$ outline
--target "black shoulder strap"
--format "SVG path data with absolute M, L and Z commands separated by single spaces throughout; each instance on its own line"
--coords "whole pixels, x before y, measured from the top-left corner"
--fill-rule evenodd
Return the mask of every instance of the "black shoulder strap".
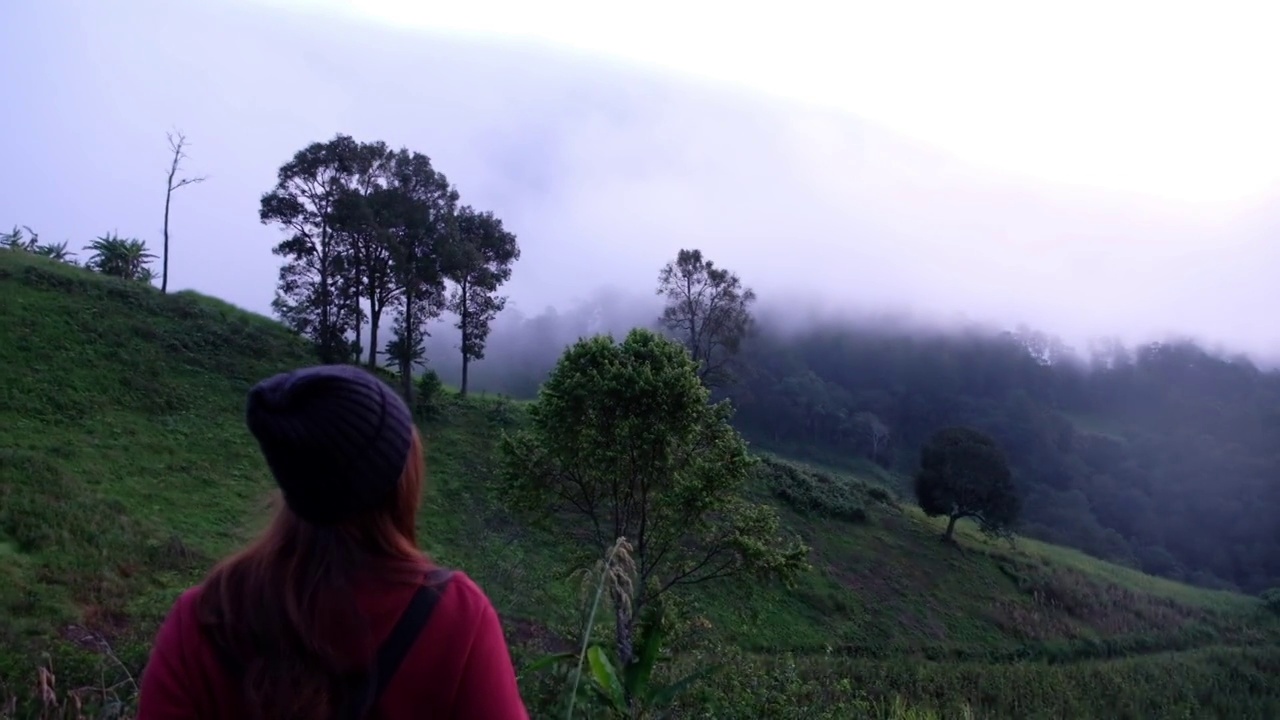
M 374 700 L 380 697 L 430 618 L 438 601 L 443 594 L 452 575 L 451 571 L 444 569 L 435 569 L 428 574 L 427 583 L 419 587 L 391 633 L 378 651 L 375 668 Z
M 439 568 L 428 572 L 425 585 L 419 586 L 403 613 L 377 653 L 371 676 L 366 676 L 365 685 L 354 694 L 359 699 L 356 712 L 350 713 L 349 717 L 362 718 L 377 702 L 430 618 L 452 575 L 450 570 Z

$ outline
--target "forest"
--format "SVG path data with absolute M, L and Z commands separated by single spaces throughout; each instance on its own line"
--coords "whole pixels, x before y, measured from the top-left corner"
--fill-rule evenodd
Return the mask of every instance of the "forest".
M 953 424 L 970 425 L 994 436 L 1009 456 L 1024 503 L 1020 534 L 1081 549 L 1091 555 L 1196 585 L 1257 593 L 1280 582 L 1280 374 L 1245 357 L 1219 354 L 1188 338 L 1130 346 L 1104 338 L 1082 352 L 1045 333 L 1023 327 L 1005 330 L 983 327 L 932 329 L 868 320 L 797 323 L 780 312 L 758 312 L 735 357 L 732 379 L 716 389 L 716 395 L 733 401 L 735 426 L 757 446 L 840 466 L 879 467 L 907 493 L 906 479 L 918 466 L 920 446 L 936 428 Z M 475 370 L 475 388 L 522 398 L 531 398 L 564 345 L 602 325 L 612 330 L 646 320 L 625 304 L 603 295 L 572 310 L 500 319 L 494 330 L 494 357 Z M 449 378 L 456 372 L 456 360 L 437 346 L 431 363 Z

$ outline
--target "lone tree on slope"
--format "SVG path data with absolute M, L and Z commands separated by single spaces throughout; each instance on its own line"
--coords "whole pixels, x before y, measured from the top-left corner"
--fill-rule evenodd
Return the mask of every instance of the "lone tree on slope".
M 921 449 L 921 467 L 915 477 L 915 492 L 921 509 L 930 517 L 945 516 L 950 518 L 942 540 L 952 542 L 954 528 L 958 520 L 966 517 L 975 519 L 985 533 L 998 534 L 1007 532 L 1019 515 L 1020 503 L 1005 456 L 992 438 L 976 430 L 965 427 L 949 427 L 936 432 Z

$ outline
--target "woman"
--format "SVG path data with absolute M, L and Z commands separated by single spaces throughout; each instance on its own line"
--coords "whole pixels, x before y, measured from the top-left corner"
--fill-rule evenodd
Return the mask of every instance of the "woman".
M 325 718 L 527 718 L 498 616 L 484 593 L 463 573 L 435 568 L 416 546 L 415 521 L 423 480 L 422 445 L 406 404 L 378 378 L 353 366 L 318 366 L 274 376 L 254 386 L 248 397 L 247 422 L 282 492 L 283 503 L 267 531 L 248 547 L 219 563 L 201 584 L 182 593 L 160 629 L 141 683 L 139 720 L 178 718 L 247 718 L 307 720 Z

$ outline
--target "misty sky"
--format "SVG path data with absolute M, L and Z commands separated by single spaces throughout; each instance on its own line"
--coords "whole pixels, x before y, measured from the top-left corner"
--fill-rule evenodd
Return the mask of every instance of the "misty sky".
M 355 12 L 336 0 L 229 0 L 225 2 L 13 0 L 0 4 L 0 89 L 5 109 L 0 144 L 0 226 L 31 225 L 45 241 L 69 240 L 75 248 L 110 230 L 160 243 L 167 130 L 178 126 L 193 142 L 186 168 L 210 179 L 174 195 L 171 287 L 195 289 L 267 313 L 280 260 L 269 253 L 280 233 L 257 222 L 259 198 L 294 151 L 339 132 L 423 151 L 458 186 L 464 202 L 498 213 L 524 249 L 508 291 L 526 314 L 571 302 L 605 285 L 651 297 L 659 267 L 681 247 L 697 247 L 740 274 L 768 302 L 802 298 L 832 311 L 906 310 L 928 317 L 1031 324 L 1079 340 L 1084 334 L 1119 334 L 1134 339 L 1181 332 L 1264 355 L 1280 355 L 1274 308 L 1280 256 L 1280 101 L 1271 75 L 1280 62 L 1262 2 L 1248 15 L 1229 3 L 1200 5 L 1198 17 L 1151 3 L 1063 3 L 1071 12 L 1028 14 L 1029 3 L 880 3 L 856 14 L 834 3 L 801 2 L 771 16 L 716 2 L 678 11 L 671 2 L 646 3 L 644 16 L 612 18 L 581 2 L 537 3 L 537 14 L 495 0 L 445 5 L 374 0 Z

